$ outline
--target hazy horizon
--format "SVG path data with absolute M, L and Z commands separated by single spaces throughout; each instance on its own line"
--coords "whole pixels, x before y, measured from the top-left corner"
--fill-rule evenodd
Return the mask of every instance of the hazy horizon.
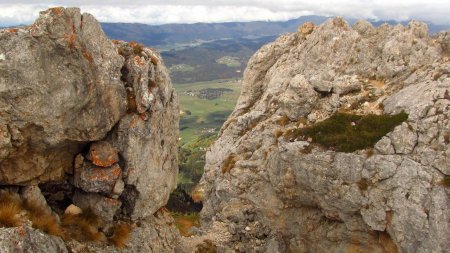
M 192 0 L 162 0 L 146 1 L 142 0 L 134 1 L 132 5 L 123 0 L 98 1 L 94 4 L 86 0 L 49 1 L 45 2 L 28 0 L 2 0 L 0 4 L 0 26 L 7 26 L 32 23 L 38 16 L 39 12 L 48 8 L 58 6 L 68 7 L 73 6 L 79 7 L 82 11 L 92 13 L 100 22 L 115 23 L 139 23 L 153 25 L 180 23 L 184 24 L 199 23 L 244 22 L 251 21 L 285 21 L 309 15 L 328 16 L 342 16 L 346 18 L 360 19 L 405 21 L 415 19 L 439 25 L 450 25 L 450 2 L 441 0 L 419 1 L 397 1 L 347 0 L 336 3 L 332 1 L 322 0 L 311 2 L 301 0 L 281 0 L 277 1 L 259 0 L 216 0 L 212 1 Z

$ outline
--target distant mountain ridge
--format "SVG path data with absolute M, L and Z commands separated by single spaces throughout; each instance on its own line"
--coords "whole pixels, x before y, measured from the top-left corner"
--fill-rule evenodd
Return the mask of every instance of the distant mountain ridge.
M 264 21 L 244 22 L 212 23 L 180 24 L 151 25 L 124 23 L 102 23 L 103 28 L 109 38 L 128 41 L 133 41 L 157 48 L 161 53 L 171 72 L 171 77 L 174 83 L 179 84 L 220 79 L 241 78 L 248 60 L 260 47 L 274 40 L 281 34 L 297 31 L 298 27 L 304 23 L 309 21 L 318 25 L 330 18 L 323 16 L 304 16 L 299 18 L 287 21 L 277 22 Z M 450 25 L 445 26 L 441 25 L 428 24 L 429 33 L 433 34 L 439 31 L 450 29 Z M 221 64 L 217 61 L 223 57 L 233 57 L 238 61 L 238 65 L 234 66 Z M 392 25 L 399 24 L 395 21 L 372 21 L 370 21 L 376 28 L 384 23 Z M 355 23 L 357 19 L 345 19 L 351 24 Z M 407 25 L 410 21 L 405 21 L 400 24 Z
M 311 15 L 285 21 L 263 21 L 241 22 L 209 23 L 179 24 L 150 25 L 135 23 L 101 23 L 102 27 L 107 35 L 113 39 L 117 39 L 129 41 L 133 41 L 157 47 L 163 47 L 168 45 L 188 43 L 196 41 L 211 41 L 226 38 L 232 39 L 246 37 L 254 37 L 279 35 L 283 33 L 293 32 L 303 23 L 310 21 L 317 25 L 322 23 L 330 17 Z M 436 25 L 428 22 L 429 30 L 431 34 L 444 30 L 450 30 L 450 25 Z M 369 20 L 374 26 L 378 26 L 384 23 L 395 24 L 406 24 L 410 21 L 399 22 L 391 20 L 381 21 Z M 346 19 L 349 23 L 353 24 L 357 19 Z

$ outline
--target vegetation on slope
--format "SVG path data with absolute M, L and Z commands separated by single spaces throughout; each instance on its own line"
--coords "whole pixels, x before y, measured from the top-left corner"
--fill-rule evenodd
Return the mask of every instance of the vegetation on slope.
M 293 135 L 297 138 L 312 138 L 312 142 L 317 143 L 337 151 L 348 152 L 352 152 L 357 150 L 371 147 L 385 135 L 392 130 L 398 125 L 407 120 L 408 116 L 405 112 L 393 115 L 376 115 L 372 114 L 366 115 L 359 115 L 343 113 L 338 113 L 323 121 L 315 124 L 309 127 L 294 130 Z

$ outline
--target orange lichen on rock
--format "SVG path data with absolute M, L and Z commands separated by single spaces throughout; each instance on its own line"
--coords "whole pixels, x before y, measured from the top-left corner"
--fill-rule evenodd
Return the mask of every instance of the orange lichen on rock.
M 63 13 L 64 12 L 64 8 L 62 7 L 56 7 L 48 9 L 50 10 L 52 14 L 59 15 Z
M 89 181 L 109 181 L 118 179 L 121 174 L 121 170 L 120 166 L 116 164 L 116 165 L 113 166 L 109 168 L 93 168 L 88 171 L 90 172 L 86 174 L 85 179 Z
M 109 167 L 118 162 L 119 161 L 118 152 L 116 148 L 114 147 L 109 143 L 104 141 L 103 141 L 92 143 L 89 152 L 88 160 L 89 158 L 92 162 L 94 164 L 101 167 Z
M 77 48 L 76 47 L 76 38 L 77 38 L 75 34 L 69 34 L 71 35 L 66 35 L 65 37 L 67 44 L 67 46 L 71 49 Z
M 26 232 L 25 228 L 22 226 L 18 227 L 15 228 L 17 232 L 20 237 L 25 237 L 27 233 Z
M 18 29 L 16 28 L 11 28 L 6 30 L 10 33 L 14 33 L 17 34 L 18 33 Z
M 132 41 L 128 43 L 130 44 L 129 45 L 132 47 L 136 46 L 138 44 L 136 42 Z
M 83 56 L 89 63 L 93 63 L 94 61 L 92 54 L 86 49 L 84 49 L 82 50 Z
M 141 57 L 136 55 L 133 59 L 134 59 L 134 60 L 139 66 L 143 66 L 145 65 L 145 61 L 142 60 Z

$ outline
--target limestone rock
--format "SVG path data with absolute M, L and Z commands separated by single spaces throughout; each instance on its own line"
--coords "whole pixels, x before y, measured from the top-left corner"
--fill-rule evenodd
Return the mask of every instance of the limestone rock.
M 58 237 L 52 236 L 44 233 L 40 231 L 27 226 L 19 226 L 21 227 L 5 228 L 0 228 L 0 252 L 5 253 L 26 253 L 30 252 L 37 253 L 67 253 L 68 251 L 62 239 Z
M 448 169 L 449 154 L 450 78 L 445 70 L 450 68 L 446 51 L 446 34 L 441 34 L 434 38 L 429 37 L 426 25 L 418 22 L 412 22 L 407 26 L 393 26 L 385 25 L 375 28 L 366 21 L 358 21 L 352 28 L 341 18 L 327 20 L 306 36 L 298 36 L 307 26 L 301 27 L 297 33 L 284 35 L 274 42 L 264 46 L 251 58 L 244 74 L 242 92 L 235 109 L 222 128 L 218 139 L 207 153 L 205 169 L 201 182 L 206 197 L 202 211 L 203 233 L 194 237 L 193 242 L 201 238 L 210 238 L 222 251 L 263 252 L 444 252 L 450 247 L 448 236 L 450 229 L 450 204 L 447 190 L 441 182 Z M 328 118 L 338 111 L 360 114 L 391 114 L 407 112 L 408 119 L 378 141 L 374 147 L 349 153 L 337 152 L 299 138 L 291 137 L 297 130 Z M 218 232 L 229 235 L 220 239 L 213 235 Z M 219 223 L 222 229 L 215 229 Z
M 305 23 L 301 26 L 299 28 L 299 32 L 304 36 L 308 35 L 313 32 L 315 26 L 314 25 L 312 22 L 307 22 Z
M 119 181 L 121 181 L 122 171 L 119 165 L 115 164 L 107 168 L 99 167 L 90 163 L 85 162 L 83 166 L 79 169 L 75 169 L 74 176 L 74 186 L 87 192 L 96 193 L 102 193 L 108 195 L 112 195 L 114 189 L 116 184 L 123 184 Z M 120 193 L 116 192 L 120 195 Z
M 89 209 L 93 211 L 97 215 L 106 223 L 110 223 L 113 221 L 114 217 L 118 212 L 121 206 L 121 201 L 111 198 L 105 197 L 101 195 L 94 193 L 86 193 L 77 191 L 73 198 L 73 203 L 77 206 L 84 210 Z
M 98 166 L 105 167 L 107 167 L 111 166 L 119 161 L 118 155 L 118 151 L 108 142 L 104 141 L 99 141 L 101 142 L 96 142 L 91 144 L 88 154 L 87 158 L 92 161 L 92 163 Z
M 82 209 L 78 207 L 75 205 L 72 204 L 70 205 L 65 209 L 64 214 L 71 215 L 78 215 L 82 213 Z
M 21 195 L 22 199 L 28 201 L 41 207 L 48 213 L 46 214 L 51 214 L 52 212 L 51 208 L 48 205 L 46 200 L 39 187 L 37 186 L 26 186 L 21 189 Z
M 122 72 L 127 73 L 124 77 L 125 84 L 129 89 L 129 94 L 138 106 L 128 108 L 136 113 L 129 113 L 120 120 L 110 137 L 111 143 L 118 148 L 123 159 L 121 163 L 124 175 L 125 188 L 122 198 L 127 207 L 125 212 L 134 219 L 143 218 L 151 215 L 167 202 L 171 191 L 176 187 L 177 170 L 178 166 L 177 157 L 178 125 L 179 116 L 178 101 L 170 80 L 168 72 L 158 54 L 145 48 L 138 56 L 128 55 Z M 123 48 L 129 44 L 119 43 L 116 47 Z M 143 86 L 142 80 L 145 80 L 145 90 Z M 152 96 L 151 101 L 144 98 Z M 141 111 L 149 107 L 148 111 Z M 139 75 L 132 73 L 140 73 Z
M 65 172 L 70 172 L 74 157 L 87 143 L 104 138 L 126 111 L 126 97 L 125 88 L 120 80 L 120 70 L 124 60 L 116 51 L 113 44 L 105 35 L 99 23 L 89 14 L 81 14 L 78 8 L 54 8 L 41 13 L 39 19 L 30 26 L 13 30 L 0 30 L 1 54 L 5 55 L 5 60 L 0 61 L 0 124 L 2 132 L 0 139 L 0 183 L 5 184 L 23 184 L 33 181 L 61 180 Z M 6 154 L 3 147 L 9 147 Z
M 89 14 L 81 14 L 79 8 L 53 8 L 41 13 L 38 20 L 30 26 L 0 30 L 0 145 L 0 184 L 9 189 L 21 190 L 25 198 L 35 198 L 43 203 L 47 202 L 56 212 L 63 213 L 69 203 L 84 210 L 89 208 L 104 220 L 102 229 L 107 230 L 120 220 L 132 220 L 143 227 L 133 236 L 134 240 L 129 252 L 172 252 L 178 234 L 171 221 L 153 215 L 167 203 L 170 192 L 175 188 L 178 170 L 177 153 L 178 129 L 178 101 L 162 58 L 155 50 L 133 42 L 112 41 L 107 38 L 95 18 Z M 55 252 L 44 243 L 41 251 L 37 249 L 25 250 L 24 252 Z M 70 247 L 72 252 L 85 248 L 81 242 L 74 242 L 78 247 Z M 46 199 L 42 199 L 39 189 L 36 185 L 40 186 Z M 109 247 L 104 243 L 100 243 L 97 248 Z M 77 208 L 69 208 L 68 211 L 78 213 Z M 108 249 L 103 252 L 113 252 L 118 250 Z

